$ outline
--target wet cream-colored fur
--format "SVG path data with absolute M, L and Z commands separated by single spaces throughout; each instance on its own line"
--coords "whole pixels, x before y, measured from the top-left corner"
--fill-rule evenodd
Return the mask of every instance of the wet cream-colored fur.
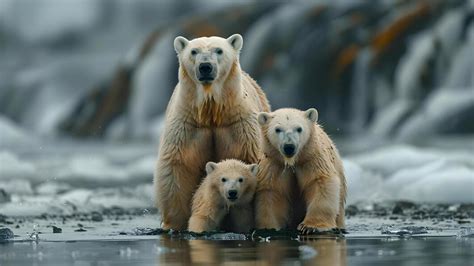
M 341 160 L 335 145 L 321 127 L 316 123 L 318 116 L 317 110 L 312 108 L 306 111 L 286 108 L 277 110 L 271 113 L 260 113 L 258 119 L 264 134 L 262 148 L 264 154 L 259 164 L 258 183 L 255 201 L 256 228 L 296 228 L 303 232 L 310 232 L 315 229 L 320 230 L 327 230 L 331 228 L 344 228 L 344 209 L 346 194 L 346 183 Z M 285 156 L 284 144 L 291 144 L 295 146 L 295 155 L 290 157 Z
M 258 169 L 257 163 L 249 165 L 237 160 L 231 159 L 216 163 L 210 162 L 206 164 L 206 169 L 207 175 L 193 197 L 191 217 L 189 221 L 189 231 L 200 232 L 218 230 L 223 230 L 235 232 L 248 232 L 254 227 L 253 206 L 253 200 L 257 183 L 256 176 Z M 237 197 L 230 198 L 229 194 L 232 190 Z
M 256 163 L 259 152 L 261 133 L 256 116 L 258 112 L 269 111 L 270 107 L 264 93 L 254 80 L 240 68 L 239 55 L 243 42 L 242 36 L 236 34 L 226 39 L 218 37 L 202 37 L 190 41 L 182 37 L 177 37 L 174 42 L 180 65 L 179 70 L 179 81 L 174 91 L 167 108 L 164 132 L 161 138 L 154 180 L 156 195 L 156 205 L 160 210 L 163 229 L 183 230 L 187 228 L 191 210 L 191 198 L 205 174 L 205 164 L 209 161 L 219 161 L 230 158 L 238 159 L 248 163 Z M 214 80 L 201 81 L 199 77 L 199 66 L 203 61 L 213 65 Z

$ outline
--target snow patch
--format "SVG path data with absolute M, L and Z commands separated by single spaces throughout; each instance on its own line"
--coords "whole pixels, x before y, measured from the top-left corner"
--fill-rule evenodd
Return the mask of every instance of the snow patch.
M 36 174 L 36 169 L 34 165 L 30 163 L 21 160 L 15 155 L 11 153 L 3 151 L 0 151 L 0 180 L 5 180 L 21 178 L 24 179 L 29 179 L 33 178 Z
M 474 169 L 458 164 L 452 164 L 443 160 L 439 160 L 414 169 L 410 169 L 402 170 L 390 177 L 385 185 L 384 190 L 391 193 L 393 199 L 409 200 L 419 202 L 425 202 L 446 203 L 457 202 L 474 203 Z
M 348 187 L 348 204 L 360 201 L 407 200 L 418 202 L 449 203 L 474 203 L 474 153 L 470 151 L 443 151 L 432 149 L 423 149 L 405 146 L 392 146 L 373 151 L 344 160 L 344 164 Z

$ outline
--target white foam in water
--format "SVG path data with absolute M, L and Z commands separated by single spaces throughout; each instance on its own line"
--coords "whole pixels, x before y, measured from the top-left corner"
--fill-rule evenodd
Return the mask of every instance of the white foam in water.
M 473 152 L 453 151 L 441 151 L 430 149 L 424 149 L 405 146 L 391 146 L 370 152 L 345 160 L 344 164 L 348 183 L 348 203 L 367 200 L 408 200 L 418 202 L 427 202 L 440 203 L 457 202 L 474 203 L 474 156 Z
M 91 181 L 104 179 L 119 180 L 124 180 L 128 178 L 125 172 L 121 171 L 120 167 L 115 167 L 110 164 L 105 158 L 89 156 L 85 157 L 79 157 L 73 158 L 65 165 L 63 169 L 59 169 L 56 177 L 60 180 L 75 178 L 90 180 Z
M 400 137 L 405 139 L 417 137 L 421 135 L 428 135 L 433 132 L 443 132 L 447 128 L 449 128 L 449 123 L 453 120 L 461 118 L 467 119 L 474 108 L 474 94 L 472 88 L 466 88 L 462 90 L 439 90 L 433 93 L 426 101 L 424 105 L 420 108 L 418 113 L 408 119 L 400 130 L 399 135 Z
M 30 145 L 35 142 L 35 138 L 28 135 L 24 130 L 17 126 L 14 122 L 2 115 L 0 115 L 0 149 L 6 147 L 17 145 Z
M 437 158 L 436 154 L 425 153 L 412 147 L 406 146 L 392 146 L 390 147 L 382 148 L 375 151 L 364 153 L 351 158 L 352 161 L 359 164 L 364 168 L 368 169 L 376 173 L 380 173 L 385 177 L 399 170 L 418 166 L 436 160 Z
M 36 174 L 36 167 L 32 164 L 28 162 L 20 160 L 17 156 L 11 153 L 4 151 L 0 151 L 0 180 L 23 179 L 32 179 Z
M 474 170 L 460 164 L 451 164 L 443 160 L 439 160 L 414 169 L 401 170 L 393 176 L 389 178 L 385 186 L 385 190 L 393 193 L 393 198 L 398 199 L 406 199 L 421 202 L 474 202 L 474 196 L 473 192 L 474 186 Z
M 156 159 L 154 155 L 146 156 L 124 163 L 114 163 L 104 155 L 74 155 L 67 157 L 49 157 L 32 160 L 22 160 L 17 156 L 10 152 L 4 151 L 0 153 L 0 181 L 17 180 L 28 180 L 36 184 L 46 182 L 61 182 L 65 184 L 71 184 L 88 187 L 98 186 L 113 187 L 122 184 L 135 184 L 145 182 L 151 182 L 153 173 L 154 165 Z
M 0 189 L 2 189 L 9 194 L 24 195 L 30 195 L 34 192 L 30 182 L 27 180 L 2 180 L 0 175 Z
M 10 199 L 0 205 L 0 213 L 10 216 L 72 213 L 75 209 L 86 212 L 114 206 L 129 208 L 152 208 L 154 195 L 152 181 L 153 171 L 156 160 L 155 149 L 141 150 L 138 146 L 118 148 L 114 145 L 94 144 L 101 145 L 100 152 L 93 152 L 87 149 L 77 152 L 73 144 L 66 147 L 76 152 L 57 155 L 55 151 L 26 157 L 13 150 L 0 151 L 0 188 L 10 195 Z M 447 202 L 451 203 L 474 202 L 474 153 L 468 149 L 456 150 L 425 148 L 397 144 L 347 157 L 343 160 L 348 186 L 347 204 L 359 202 L 379 202 L 385 200 L 408 200 L 418 202 Z
M 376 174 L 365 170 L 358 164 L 352 161 L 348 160 L 343 161 L 347 184 L 348 193 L 348 197 L 346 200 L 347 204 L 352 204 L 360 201 L 375 200 L 380 199 L 384 195 L 379 195 L 378 191 L 381 191 L 383 185 L 383 181 L 380 174 Z

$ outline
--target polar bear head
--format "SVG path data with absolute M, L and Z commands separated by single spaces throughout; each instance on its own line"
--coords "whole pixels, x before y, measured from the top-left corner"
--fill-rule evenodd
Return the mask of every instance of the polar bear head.
M 207 178 L 210 178 L 213 190 L 219 193 L 224 202 L 229 206 L 243 204 L 248 204 L 253 199 L 257 183 L 256 176 L 258 169 L 258 165 L 254 164 L 248 165 L 238 160 L 230 159 L 218 163 L 208 162 L 206 165 Z
M 272 149 L 277 151 L 282 157 L 286 165 L 294 165 L 299 154 L 302 149 L 306 144 L 312 135 L 314 124 L 318 118 L 318 113 L 316 109 L 312 108 L 304 111 L 288 108 L 282 108 L 270 113 L 262 112 L 258 114 L 258 121 L 261 126 L 266 142 L 269 143 Z
M 243 40 L 242 36 L 238 34 L 234 34 L 227 39 L 215 36 L 211 37 L 204 37 L 188 40 L 181 36 L 175 38 L 174 43 L 175 52 L 177 52 L 181 68 L 193 83 L 199 87 L 210 90 L 212 84 L 222 84 L 229 76 L 232 71 L 232 68 L 236 66 L 240 67 L 239 62 L 239 57 L 240 51 L 243 45 Z

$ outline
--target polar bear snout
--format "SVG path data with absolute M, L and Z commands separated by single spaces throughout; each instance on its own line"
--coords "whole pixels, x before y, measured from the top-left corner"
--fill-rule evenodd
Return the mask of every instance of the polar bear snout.
M 198 77 L 199 81 L 209 82 L 214 80 L 216 75 L 216 73 L 215 69 L 217 69 L 210 63 L 206 62 L 204 63 L 200 63 L 198 69 Z
M 209 63 L 201 63 L 199 67 L 199 71 L 201 75 L 207 75 L 211 74 L 213 68 L 211 64 Z
M 283 152 L 285 156 L 289 157 L 293 157 L 295 155 L 296 151 L 296 146 L 293 144 L 284 144 L 283 147 Z
M 227 193 L 227 198 L 232 201 L 234 201 L 238 199 L 238 191 L 236 190 L 229 190 Z

